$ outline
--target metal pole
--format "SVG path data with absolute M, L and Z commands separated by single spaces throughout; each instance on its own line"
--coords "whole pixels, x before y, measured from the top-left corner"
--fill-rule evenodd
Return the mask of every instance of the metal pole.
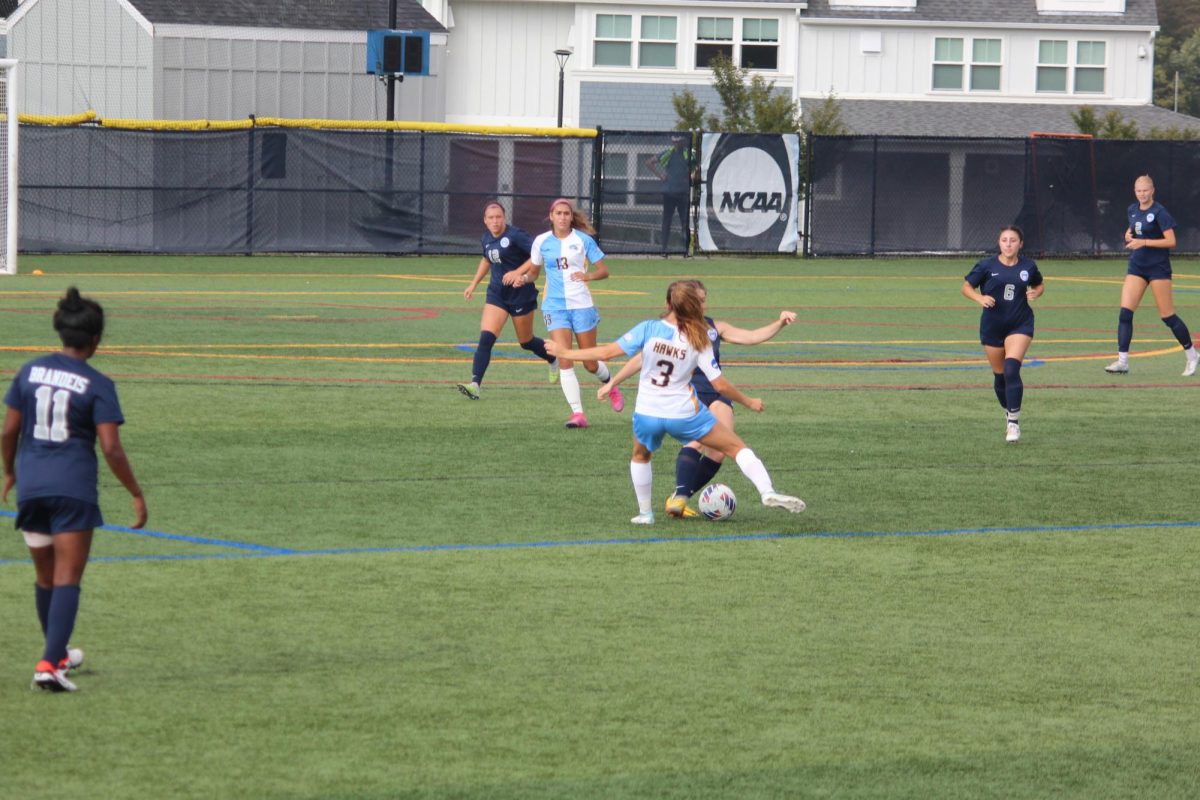
M 386 80 L 387 94 L 386 117 L 388 121 L 395 121 L 395 79 L 394 75 L 388 75 Z M 397 0 L 390 0 L 389 5 L 389 17 L 388 26 L 389 30 L 395 30 L 397 22 Z
M 565 67 L 560 64 L 560 70 L 558 86 L 558 102 L 557 127 L 562 129 L 563 123 L 564 84 L 565 78 L 564 76 Z
M 1174 102 L 1174 112 L 1178 113 L 1178 105 L 1179 83 L 1179 73 L 1177 70 L 1175 73 Z

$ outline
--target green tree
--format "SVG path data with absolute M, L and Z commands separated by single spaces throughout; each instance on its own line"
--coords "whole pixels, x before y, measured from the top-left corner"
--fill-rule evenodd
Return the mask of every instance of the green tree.
M 1174 109 L 1178 98 L 1178 112 L 1200 117 L 1200 30 L 1196 30 L 1178 44 L 1172 37 L 1160 36 L 1156 41 L 1155 50 L 1156 54 L 1154 102 L 1157 106 Z M 1178 95 L 1176 91 L 1176 77 L 1178 73 Z
M 1071 112 L 1071 116 L 1079 132 L 1101 139 L 1138 139 L 1138 128 L 1135 121 L 1124 119 L 1120 112 L 1114 109 L 1108 110 L 1102 118 L 1097 117 L 1095 109 L 1090 106 L 1081 106 L 1078 110 Z
M 751 75 L 749 70 L 736 66 L 725 56 L 717 56 L 710 64 L 713 73 L 712 84 L 721 102 L 723 115 L 710 114 L 689 89 L 673 94 L 672 101 L 677 117 L 676 130 L 689 130 L 703 127 L 709 130 L 728 132 L 793 132 L 801 129 L 802 121 L 797 104 L 790 97 L 774 92 L 774 81 L 768 81 L 760 75 Z
M 843 135 L 849 135 L 851 131 L 841 118 L 841 106 L 832 90 L 820 103 L 807 105 L 803 113 L 801 128 L 807 133 L 836 136 Z

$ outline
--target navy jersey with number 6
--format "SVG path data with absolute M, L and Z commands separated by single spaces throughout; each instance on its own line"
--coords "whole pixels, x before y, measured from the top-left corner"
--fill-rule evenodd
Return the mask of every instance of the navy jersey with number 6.
M 5 397 L 5 404 L 23 414 L 15 467 L 18 503 L 38 497 L 63 496 L 98 505 L 97 483 L 96 428 L 98 424 L 124 422 L 113 381 L 81 360 L 59 353 L 36 358 L 19 369 Z
M 1043 277 L 1032 259 L 1020 256 L 1015 266 L 1007 266 L 1001 262 L 1000 257 L 996 255 L 978 262 L 965 279 L 972 286 L 976 288 L 984 295 L 993 297 L 996 301 L 993 307 L 983 309 L 984 318 L 1010 326 L 1014 326 L 1032 319 L 1034 315 L 1027 298 L 1027 289 L 1043 284 Z

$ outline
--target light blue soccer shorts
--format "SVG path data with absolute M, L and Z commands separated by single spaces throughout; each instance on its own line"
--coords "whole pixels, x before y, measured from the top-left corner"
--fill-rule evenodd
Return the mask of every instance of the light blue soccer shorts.
M 595 306 L 587 308 L 550 311 L 543 309 L 543 317 L 548 332 L 560 329 L 568 329 L 575 333 L 583 333 L 596 329 L 601 318 Z
M 634 413 L 632 417 L 633 432 L 636 439 L 650 451 L 654 453 L 661 445 L 664 437 L 667 433 L 684 444 L 704 437 L 717 423 L 715 416 L 706 408 L 702 407 L 698 413 L 689 418 L 665 418 Z

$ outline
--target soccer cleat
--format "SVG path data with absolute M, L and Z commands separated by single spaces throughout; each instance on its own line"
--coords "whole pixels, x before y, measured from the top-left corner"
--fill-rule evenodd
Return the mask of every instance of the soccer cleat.
M 1120 374 L 1127 374 L 1129 371 L 1128 363 L 1118 360 L 1105 367 L 1105 371 L 1109 373 Z
M 559 381 L 560 373 L 559 361 L 556 359 L 549 364 L 549 374 L 548 379 L 550 384 L 553 385 Z
M 585 415 L 581 412 L 574 412 L 565 424 L 566 428 L 573 429 L 588 428 L 588 421 Z
M 673 495 L 667 499 L 665 507 L 666 514 L 670 517 L 687 519 L 699 517 L 699 513 L 686 505 L 686 498 L 678 495 Z
M 466 384 L 457 384 L 457 387 L 460 392 L 471 400 L 480 400 L 480 390 L 478 384 L 474 382 Z
M 1182 374 L 1183 377 L 1192 377 L 1196 372 L 1198 364 L 1200 364 L 1200 357 L 1193 359 L 1188 359 Z
M 54 692 L 73 692 L 77 690 L 77 686 L 68 679 L 64 670 L 58 668 L 49 661 L 43 660 L 38 662 L 32 682 L 31 687 Z
M 799 498 L 774 492 L 770 492 L 762 495 L 762 502 L 764 506 L 783 508 L 793 513 L 802 513 L 806 508 L 806 504 Z
M 58 661 L 58 669 L 64 673 L 68 673 L 72 670 L 77 669 L 81 666 L 84 660 L 84 653 L 81 649 L 68 647 L 66 656 Z
M 1020 437 L 1020 428 L 1018 423 L 1014 422 L 1008 422 L 1006 426 L 1006 435 L 1005 439 L 1007 443 L 1014 443 L 1019 441 Z
M 655 522 L 655 517 L 653 511 L 645 511 L 630 519 L 632 524 L 641 525 L 653 525 Z
M 623 396 L 618 387 L 613 386 L 609 394 L 609 400 L 614 412 L 619 412 L 623 411 L 625 404 Z

